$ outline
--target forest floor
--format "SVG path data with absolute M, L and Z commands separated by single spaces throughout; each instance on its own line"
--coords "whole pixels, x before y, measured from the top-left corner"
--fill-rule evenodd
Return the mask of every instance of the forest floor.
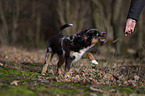
M 52 61 L 49 65 L 48 70 L 48 74 L 46 75 L 42 75 L 40 74 L 41 72 L 45 56 L 45 49 L 29 49 L 12 47 L 2 46 L 4 47 L 0 47 L 0 96 L 56 96 L 96 96 L 101 95 L 106 96 L 110 95 L 123 96 L 131 95 L 129 96 L 145 96 L 145 59 L 144 57 L 141 61 L 140 59 L 135 59 L 131 56 L 127 57 L 116 56 L 113 54 L 101 54 L 97 55 L 97 54 L 94 55 L 96 59 L 99 63 L 98 65 L 91 64 L 91 62 L 87 59 L 82 59 L 72 65 L 71 70 L 72 68 L 71 76 L 67 78 L 56 75 L 57 57 L 55 56 Z M 64 74 L 64 67 L 63 65 L 62 71 Z

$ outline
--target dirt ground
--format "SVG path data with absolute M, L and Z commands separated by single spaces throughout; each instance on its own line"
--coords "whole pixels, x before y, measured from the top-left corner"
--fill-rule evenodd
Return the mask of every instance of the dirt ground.
M 106 54 L 105 53 L 99 54 L 94 54 L 94 56 L 99 63 L 98 65 L 91 64 L 91 62 L 87 59 L 82 58 L 82 59 L 75 63 L 71 66 L 72 71 L 70 77 L 61 77 L 56 74 L 57 58 L 55 55 L 52 61 L 49 65 L 47 75 L 44 75 L 46 76 L 40 74 L 41 72 L 45 56 L 45 53 L 46 49 L 29 49 L 4 46 L 2 46 L 4 47 L 0 47 L 0 90 L 1 96 L 18 96 L 21 94 L 24 96 L 35 95 L 35 96 L 39 95 L 44 96 L 51 96 L 49 95 L 58 96 L 72 96 L 76 95 L 83 96 L 93 96 L 102 95 L 106 96 L 111 95 L 128 95 L 132 96 L 145 95 L 145 59 L 144 57 L 141 61 L 140 59 L 136 59 L 132 56 L 117 56 L 112 53 Z M 63 65 L 62 71 L 64 74 L 64 67 Z

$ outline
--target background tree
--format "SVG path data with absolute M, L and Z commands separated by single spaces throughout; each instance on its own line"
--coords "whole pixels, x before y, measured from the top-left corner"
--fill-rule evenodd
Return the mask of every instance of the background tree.
M 68 31 L 63 34 L 70 35 L 71 33 L 71 35 L 75 33 L 79 32 L 84 28 L 86 27 L 87 28 L 89 24 L 90 28 L 92 26 L 91 21 L 89 16 L 91 13 L 91 9 L 89 8 L 90 4 L 90 1 L 86 0 L 87 1 L 81 0 L 79 0 L 79 3 L 78 0 L 65 0 L 65 3 L 64 1 L 63 3 L 64 0 L 58 0 L 58 5 L 57 9 L 58 19 L 60 23 L 60 25 L 66 24 L 67 23 L 71 23 L 75 25 L 72 28 L 72 30 L 66 29 Z
M 123 25 L 121 24 L 122 22 L 121 23 L 122 20 L 122 15 L 121 17 L 122 13 L 121 10 L 122 4 L 122 0 L 112 0 L 112 18 L 111 22 L 113 27 L 114 36 L 114 40 L 115 40 L 120 37 L 121 37 L 121 33 L 123 32 L 122 27 L 119 25 Z M 116 53 L 119 54 L 120 54 L 120 50 L 121 46 L 120 48 L 121 44 L 121 40 L 120 40 L 115 43 Z
M 106 48 L 110 50 L 114 49 L 114 45 L 115 47 L 117 55 L 118 54 L 122 53 L 124 49 L 126 53 L 128 48 L 132 48 L 137 49 L 144 48 L 144 43 L 145 39 L 143 38 L 145 33 L 143 30 L 145 30 L 144 25 L 145 25 L 145 21 L 143 18 L 145 14 L 144 10 L 141 15 L 139 22 L 137 22 L 136 30 L 135 34 L 133 34 L 127 37 L 123 40 L 116 42 L 116 44 L 113 44 L 112 41 L 118 38 L 123 34 L 123 30 L 127 15 L 128 10 L 130 5 L 130 0 L 75 0 L 54 0 L 56 1 L 50 0 L 23 0 L 23 3 L 18 0 L 0 0 L 0 45 L 17 45 L 38 47 L 39 46 L 46 46 L 46 41 L 54 35 L 55 35 L 58 30 L 60 26 L 66 23 L 71 23 L 75 25 L 71 28 L 67 28 L 63 34 L 66 35 L 71 35 L 79 32 L 86 29 L 92 28 L 96 28 L 102 31 L 108 32 L 107 33 L 107 41 Z M 140 48 L 136 48 L 135 44 L 137 44 Z
M 0 26 L 1 24 L 0 29 L 1 29 L 0 32 L 1 30 L 0 35 L 0 43 L 3 44 L 8 44 L 8 25 L 5 17 L 4 12 L 5 11 L 2 5 L 3 5 L 3 2 L 0 0 L 0 12 L 1 18 L 1 22 Z M 7 3 L 6 2 L 6 4 L 7 4 Z

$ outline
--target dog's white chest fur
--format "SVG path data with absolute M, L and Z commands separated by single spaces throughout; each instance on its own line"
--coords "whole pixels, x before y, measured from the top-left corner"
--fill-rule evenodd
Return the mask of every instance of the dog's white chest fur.
M 88 47 L 83 49 L 82 48 L 79 52 L 75 52 L 71 55 L 75 56 L 75 58 L 72 63 L 73 63 L 79 60 L 87 50 L 91 48 L 92 47 Z

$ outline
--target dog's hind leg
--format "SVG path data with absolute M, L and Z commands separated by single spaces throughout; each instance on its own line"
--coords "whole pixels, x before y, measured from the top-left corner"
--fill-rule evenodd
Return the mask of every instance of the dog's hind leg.
M 53 55 L 53 52 L 49 52 L 47 51 L 46 53 L 44 65 L 42 70 L 41 74 L 45 74 L 47 70 L 48 65 Z
M 70 71 L 71 64 L 73 60 L 73 58 L 69 57 L 66 58 L 65 67 L 65 76 L 68 77 L 69 77 L 71 70 Z
M 61 67 L 64 63 L 65 61 L 64 57 L 59 55 L 58 58 L 59 56 L 59 60 L 57 64 L 57 71 L 60 76 L 62 76 L 61 71 Z
M 89 58 L 93 64 L 98 64 L 98 63 L 90 52 L 86 52 L 83 56 L 85 58 Z

